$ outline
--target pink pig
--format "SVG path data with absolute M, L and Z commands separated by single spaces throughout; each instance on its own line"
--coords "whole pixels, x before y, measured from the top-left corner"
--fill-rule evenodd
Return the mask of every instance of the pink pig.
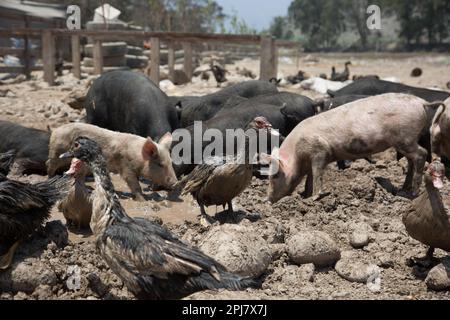
M 291 194 L 306 175 L 307 177 L 304 196 L 319 196 L 322 188 L 322 178 L 324 171 L 329 163 L 339 160 L 352 160 L 364 158 L 392 147 L 405 156 L 408 160 L 408 172 L 403 187 L 405 191 L 417 195 L 422 179 L 422 174 L 428 152 L 418 144 L 419 137 L 424 130 L 429 130 L 432 118 L 435 112 L 435 108 L 426 105 L 426 101 L 415 96 L 397 93 L 388 93 L 359 100 L 339 107 L 307 119 L 300 123 L 287 137 L 279 149 L 274 149 L 271 155 L 262 155 L 262 159 L 270 162 L 270 183 L 268 193 L 268 200 L 273 203 L 287 195 Z

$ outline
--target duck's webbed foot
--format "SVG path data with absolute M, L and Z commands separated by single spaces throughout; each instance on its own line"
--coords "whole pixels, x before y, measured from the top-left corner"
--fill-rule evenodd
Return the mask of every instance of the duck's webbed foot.
M 414 257 L 410 258 L 410 264 L 414 266 L 415 265 L 423 268 L 427 268 L 427 269 L 432 267 L 434 263 L 435 258 L 433 256 L 434 252 L 434 248 L 432 247 L 430 247 L 427 251 L 426 255 L 423 257 Z
M 233 201 L 230 201 L 226 204 L 228 204 L 228 213 L 230 214 L 234 213 L 232 202 Z
M 11 264 L 14 256 L 14 254 L 18 247 L 20 243 L 20 241 L 17 241 L 9 248 L 7 253 L 5 255 L 1 256 L 0 257 L 0 270 L 4 270 L 8 268 Z
M 200 223 L 203 227 L 208 228 L 215 222 L 215 220 L 207 214 L 205 210 L 204 205 L 200 204 L 199 203 L 201 212 L 200 217 Z
M 215 222 L 214 219 L 207 215 L 202 215 L 200 218 L 200 223 L 203 227 L 208 228 Z

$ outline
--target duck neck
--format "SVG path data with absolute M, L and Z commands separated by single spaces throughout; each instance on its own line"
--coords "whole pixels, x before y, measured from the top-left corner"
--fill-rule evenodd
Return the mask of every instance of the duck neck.
M 101 154 L 100 156 L 96 157 L 90 164 L 90 166 L 92 170 L 94 176 L 96 187 L 103 190 L 107 193 L 115 193 L 113 184 L 108 172 L 105 159 Z
M 443 204 L 442 199 L 440 192 L 437 188 L 435 188 L 431 177 L 427 175 L 425 175 L 424 181 L 427 194 L 434 211 L 436 212 L 437 211 L 446 214 L 445 208 Z
M 106 165 L 106 161 L 102 155 L 99 155 L 89 164 L 95 179 L 95 190 L 93 194 L 93 212 L 91 222 L 91 228 L 95 234 L 99 234 L 116 220 L 130 219 L 127 214 L 126 214 L 121 205 L 118 197 L 116 193 Z

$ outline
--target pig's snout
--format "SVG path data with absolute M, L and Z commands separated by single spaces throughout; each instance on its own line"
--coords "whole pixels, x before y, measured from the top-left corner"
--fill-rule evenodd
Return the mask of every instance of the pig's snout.
M 265 197 L 263 201 L 268 204 L 271 205 L 273 204 L 273 202 L 269 197 Z
M 173 190 L 173 189 L 178 182 L 177 178 L 175 177 L 166 177 L 165 180 L 165 185 L 167 189 L 172 190 Z

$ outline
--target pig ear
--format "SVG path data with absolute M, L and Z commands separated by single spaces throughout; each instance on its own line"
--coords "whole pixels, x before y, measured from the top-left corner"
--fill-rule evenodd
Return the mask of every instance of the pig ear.
M 264 165 L 269 165 L 269 169 L 262 169 L 263 174 L 268 176 L 270 177 L 276 175 L 281 168 L 281 162 L 277 158 L 272 155 L 269 155 L 265 153 L 261 153 L 260 156 L 260 163 Z
M 274 158 L 278 160 L 279 160 L 279 149 L 278 147 L 274 147 L 271 154 L 272 158 Z
M 285 103 L 284 102 L 280 109 L 280 112 L 285 116 L 287 116 L 287 109 L 286 111 L 287 107 L 287 104 Z
M 157 148 L 157 144 L 149 137 L 148 137 L 143 146 L 141 151 L 143 156 L 144 160 L 148 160 L 152 157 L 157 154 L 158 150 Z
M 168 132 L 162 137 L 161 137 L 158 143 L 158 144 L 164 148 L 169 149 L 170 149 L 172 142 L 172 136 L 170 132 Z

